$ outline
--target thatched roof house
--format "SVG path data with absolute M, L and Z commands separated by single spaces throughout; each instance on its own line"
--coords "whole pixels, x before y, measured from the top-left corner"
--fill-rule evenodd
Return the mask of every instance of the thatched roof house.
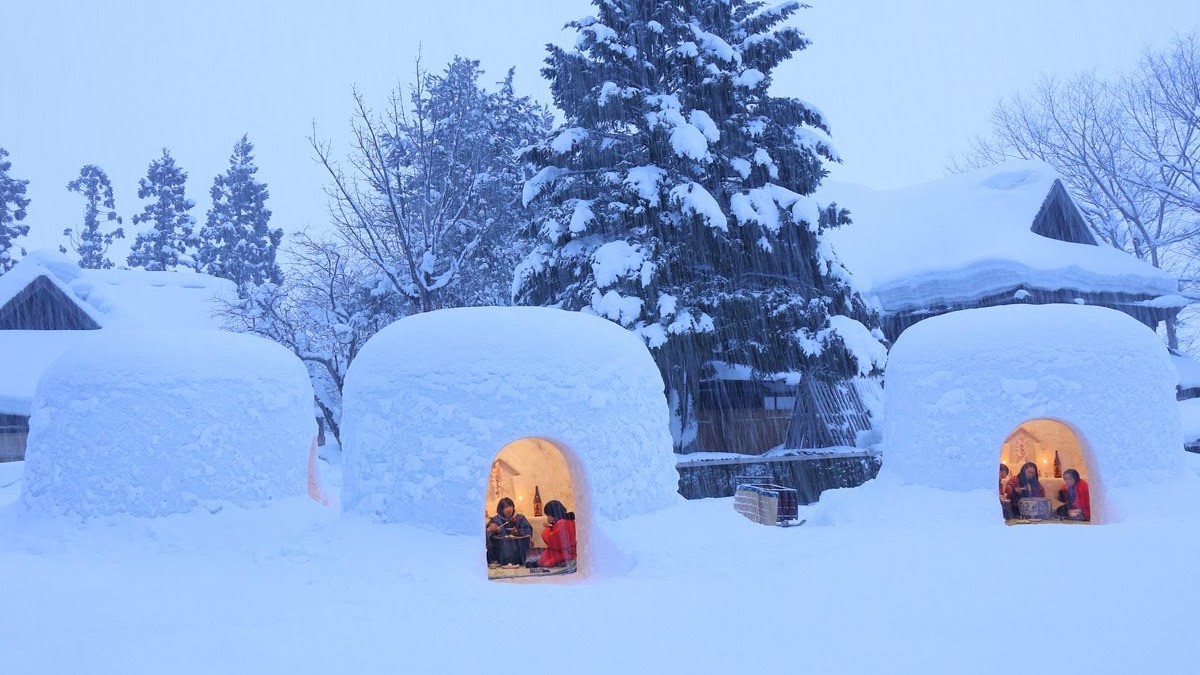
M 882 192 L 833 182 L 822 187 L 817 197 L 823 204 L 836 203 L 849 209 L 854 224 L 828 233 L 843 263 L 854 274 L 862 292 L 882 308 L 884 334 L 892 341 L 916 321 L 956 310 L 1000 305 L 1065 303 L 1104 306 L 1124 312 L 1152 328 L 1190 302 L 1179 294 L 1178 281 L 1171 275 L 1095 239 L 1054 170 L 1041 162 L 1012 162 L 903 189 Z

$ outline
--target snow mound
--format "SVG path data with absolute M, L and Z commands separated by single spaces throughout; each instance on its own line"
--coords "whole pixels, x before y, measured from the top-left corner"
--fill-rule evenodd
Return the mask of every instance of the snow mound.
M 38 383 L 32 407 L 21 502 L 26 511 L 85 516 L 123 513 L 148 517 L 188 511 L 201 504 L 212 509 L 219 500 L 244 505 L 305 493 L 307 452 L 315 431 L 311 387 L 304 365 L 283 347 L 256 336 L 221 332 L 99 331 L 87 345 L 70 349 L 51 364 Z
M 637 337 L 614 324 L 595 316 L 549 308 L 490 307 L 445 310 L 402 318 L 373 337 L 352 364 L 345 381 L 343 426 L 344 468 L 343 506 L 346 510 L 367 513 L 386 522 L 405 522 L 457 534 L 481 534 L 490 469 L 499 450 L 524 437 L 551 440 L 564 454 L 574 482 L 576 510 L 582 520 L 591 515 L 613 520 L 660 509 L 679 500 L 663 381 L 648 351 Z
M 1105 490 L 1166 479 L 1182 471 L 1181 420 L 1174 394 L 1178 376 L 1161 341 L 1150 329 L 1124 314 L 1104 307 L 1065 305 L 1014 305 L 955 312 L 921 321 L 900 335 L 889 356 L 885 393 L 887 412 L 884 421 L 884 466 L 906 483 L 953 490 L 995 489 L 1001 448 L 1007 437 L 1023 422 L 1042 418 L 1064 423 L 1075 433 L 1088 466 L 1093 498 L 1105 496 Z

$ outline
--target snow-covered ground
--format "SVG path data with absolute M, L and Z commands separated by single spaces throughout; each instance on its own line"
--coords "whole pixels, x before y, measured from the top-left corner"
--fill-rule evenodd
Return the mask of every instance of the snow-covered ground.
M 763 528 L 734 513 L 730 499 L 700 500 L 607 524 L 605 531 L 628 556 L 627 564 L 525 583 L 486 581 L 481 537 L 445 535 L 407 525 L 381 525 L 298 498 L 259 508 L 149 518 L 29 519 L 17 511 L 21 463 L 0 464 L 0 673 L 461 673 L 500 672 L 631 673 L 829 672 L 850 673 L 1009 673 L 1013 672 L 1196 673 L 1194 644 L 1200 583 L 1200 544 L 1194 520 L 1200 510 L 1200 456 L 1187 454 L 1187 469 L 1179 481 L 1124 496 L 1150 503 L 1133 518 L 1106 525 L 1004 526 L 990 494 L 896 486 L 885 476 L 856 489 L 827 492 L 820 503 L 802 509 L 805 527 Z

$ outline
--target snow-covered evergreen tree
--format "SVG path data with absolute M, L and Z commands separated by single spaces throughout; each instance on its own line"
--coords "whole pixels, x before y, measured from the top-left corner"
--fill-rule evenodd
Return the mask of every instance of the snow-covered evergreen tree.
M 253 146 L 244 135 L 235 145 L 227 172 L 215 177 L 211 190 L 212 206 L 207 214 L 206 223 L 199 232 L 198 264 L 200 271 L 234 281 L 243 292 L 247 287 L 269 282 L 278 284 L 282 281 L 280 269 L 276 262 L 276 253 L 283 236 L 283 229 L 271 229 L 269 223 L 271 212 L 265 205 L 269 195 L 267 185 L 254 179 L 257 169 L 252 155 Z
M 64 235 L 68 237 L 71 247 L 79 256 L 79 267 L 86 269 L 108 269 L 114 266 L 112 261 L 107 258 L 107 251 L 115 239 L 124 238 L 124 233 L 121 227 L 105 232 L 100 229 L 102 222 L 123 222 L 116 212 L 112 185 L 106 173 L 99 167 L 90 164 L 82 167 L 79 176 L 66 185 L 68 190 L 82 195 L 86 201 L 82 228 L 77 232 L 72 228 L 64 228 Z M 68 249 L 60 245 L 60 250 L 65 253 Z
M 139 180 L 138 198 L 154 200 L 144 206 L 143 212 L 132 217 L 133 224 L 149 223 L 152 227 L 149 231 L 139 232 L 127 261 L 131 268 L 141 267 L 151 271 L 173 271 L 179 268 L 195 268 L 195 262 L 189 248 L 194 248 L 193 228 L 196 220 L 188 212 L 196 204 L 185 195 L 187 173 L 176 165 L 168 150 L 164 147 L 162 157 L 151 162 L 146 177 Z
M 541 243 L 523 263 L 514 282 L 520 303 L 559 306 L 605 316 L 640 335 L 655 354 L 668 387 L 678 448 L 687 450 L 694 438 L 693 400 L 707 364 L 721 362 L 749 365 L 759 374 L 799 371 L 828 380 L 875 371 L 884 355 L 877 317 L 854 290 L 850 277 L 821 235 L 824 230 L 847 222 L 847 212 L 820 208 L 810 196 L 825 174 L 823 161 L 837 160 L 822 113 L 804 101 L 769 94 L 772 70 L 809 43 L 800 30 L 785 23 L 802 5 L 792 1 L 770 7 L 746 0 L 596 0 L 598 14 L 569 24 L 579 33 L 573 50 L 550 46 L 545 74 L 567 122 L 531 154 L 543 168 L 525 187 L 525 202 L 544 200 L 553 206 L 552 216 L 540 224 Z
M 12 163 L 7 160 L 8 154 L 6 149 L 0 147 L 0 274 L 7 272 L 16 262 L 13 257 L 14 239 L 28 235 L 29 225 L 20 224 L 26 216 L 26 210 L 30 201 L 25 195 L 28 181 L 11 177 L 8 173 Z M 23 255 L 24 249 L 18 247 L 19 252 Z

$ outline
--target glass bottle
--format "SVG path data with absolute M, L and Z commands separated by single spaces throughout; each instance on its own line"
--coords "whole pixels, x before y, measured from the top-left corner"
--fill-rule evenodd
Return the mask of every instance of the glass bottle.
M 1062 471 L 1061 464 L 1058 451 L 1056 450 L 1055 452 L 1053 468 L 1053 474 L 1055 478 L 1062 478 Z
M 533 514 L 535 517 L 543 515 L 542 508 L 542 501 L 540 494 L 539 487 L 535 484 L 535 492 L 533 500 Z

